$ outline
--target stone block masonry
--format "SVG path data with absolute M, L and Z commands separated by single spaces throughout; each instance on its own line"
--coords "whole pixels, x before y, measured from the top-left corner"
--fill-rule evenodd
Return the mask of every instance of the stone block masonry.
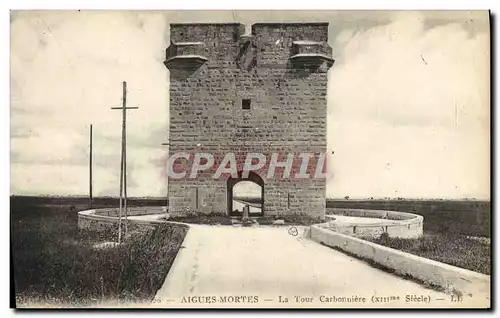
M 332 65 L 331 49 L 328 45 L 328 23 L 253 23 L 251 35 L 245 35 L 244 25 L 236 23 L 221 24 L 170 24 L 171 45 L 167 48 L 165 64 L 170 71 L 170 112 L 169 153 L 186 152 L 193 154 L 199 152 L 222 154 L 232 152 L 243 158 L 249 152 L 263 153 L 269 162 L 272 153 L 313 153 L 316 160 L 322 152 L 326 154 L 327 72 Z M 257 175 L 250 179 L 263 187 L 263 215 L 301 214 L 323 219 L 325 214 L 325 180 L 317 179 L 297 180 L 282 178 L 267 178 L 267 170 L 255 171 Z M 229 213 L 229 202 L 232 198 L 232 186 L 243 178 L 231 181 L 212 178 L 202 171 L 193 179 L 168 179 L 169 210 L 170 214 L 184 214 L 190 212 L 215 213 Z

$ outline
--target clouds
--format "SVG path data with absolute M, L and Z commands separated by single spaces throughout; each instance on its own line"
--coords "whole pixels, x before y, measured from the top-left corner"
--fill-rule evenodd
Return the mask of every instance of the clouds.
M 329 85 L 329 144 L 336 149 L 336 156 L 331 163 L 337 177 L 329 189 L 330 194 L 338 193 L 353 196 L 367 196 L 367 192 L 375 196 L 428 197 L 489 197 L 489 38 L 487 33 L 478 33 L 472 36 L 459 24 L 454 22 L 426 28 L 424 15 L 417 13 L 396 14 L 392 23 L 382 25 L 344 37 L 343 55 L 345 59 L 331 71 Z
M 16 193 L 71 194 L 86 194 L 87 168 L 81 169 L 88 163 L 88 131 L 90 123 L 94 124 L 94 152 L 96 167 L 95 174 L 107 175 L 105 184 L 116 178 L 119 171 L 119 160 L 121 115 L 119 111 L 112 111 L 110 107 L 121 105 L 122 81 L 128 81 L 128 105 L 140 105 L 140 111 L 131 112 L 128 121 L 129 143 L 129 170 L 147 165 L 148 158 L 157 155 L 159 140 L 165 140 L 168 120 L 168 78 L 166 69 L 162 65 L 164 49 L 167 45 L 164 36 L 165 20 L 161 14 L 132 13 L 112 14 L 104 12 L 49 12 L 19 12 L 12 23 L 11 60 L 12 89 L 11 156 L 14 173 L 12 183 Z M 148 180 L 145 188 L 138 192 L 155 195 L 162 184 L 159 171 L 155 186 Z M 58 176 L 51 183 L 38 183 L 35 179 L 53 174 Z M 111 189 L 117 188 L 109 184 L 101 187 Z M 118 192 L 114 190 L 103 194 L 112 195 Z M 69 177 L 70 166 L 75 168 Z M 39 169 L 33 168 L 40 164 L 45 164 Z M 96 179 L 96 188 L 100 187 Z
M 487 12 L 307 12 L 241 12 L 217 11 L 210 16 L 211 21 L 227 22 L 236 20 L 249 24 L 256 21 L 329 21 L 329 43 L 333 46 L 336 62 L 329 74 L 328 107 L 328 148 L 336 151 L 329 163 L 336 176 L 326 189 L 329 197 L 405 196 L 410 197 L 489 197 L 489 41 Z M 11 130 L 12 194 L 83 194 L 87 192 L 88 126 L 94 124 L 94 187 L 98 195 L 117 195 L 121 114 L 109 108 L 121 104 L 121 82 L 128 81 L 128 105 L 140 106 L 140 110 L 128 112 L 128 133 L 129 195 L 164 196 L 166 190 L 162 167 L 166 151 L 159 144 L 168 138 L 168 72 L 162 63 L 169 36 L 168 24 L 178 22 L 207 22 L 206 12 L 86 12 L 26 11 L 14 13 L 11 20 Z

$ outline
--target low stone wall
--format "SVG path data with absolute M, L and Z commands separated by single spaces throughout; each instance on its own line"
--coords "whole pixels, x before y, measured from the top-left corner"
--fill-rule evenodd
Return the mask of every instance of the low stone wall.
M 371 218 L 387 219 L 392 220 L 411 220 L 417 218 L 424 218 L 421 216 L 416 214 L 405 212 L 393 211 L 381 210 L 361 209 L 339 208 L 327 208 L 326 211 L 327 216 L 332 214 L 339 215 L 360 217 Z
M 447 292 L 459 292 L 465 297 L 481 298 L 484 302 L 484 297 L 489 297 L 490 283 L 490 276 L 435 261 L 366 241 L 361 239 L 335 232 L 322 228 L 318 225 L 313 225 L 310 229 L 310 238 L 314 241 L 341 250 L 365 260 L 370 260 L 384 267 L 394 270 L 396 274 L 403 275 L 407 275 L 422 282 L 444 288 Z
M 95 213 L 99 210 L 85 210 L 87 211 L 82 211 L 78 213 L 78 227 L 82 229 L 108 229 L 113 227 L 120 221 L 114 217 L 110 217 L 97 214 Z
M 168 206 L 144 206 L 142 207 L 128 207 L 127 212 L 128 216 L 146 215 L 151 214 L 161 214 L 168 213 Z M 117 217 L 119 214 L 119 208 L 100 208 L 94 210 L 96 215 L 109 216 Z
M 356 237 L 377 237 L 386 232 L 390 237 L 409 238 L 417 238 L 423 236 L 423 217 L 419 215 L 410 213 L 393 211 L 356 209 L 334 208 L 328 208 L 326 218 L 327 222 L 322 226 L 339 233 Z M 335 222 L 335 215 L 356 217 L 371 218 L 375 220 L 368 223 L 364 222 L 356 223 L 356 221 L 348 222 Z
M 101 209 L 95 209 L 82 211 L 78 212 L 78 227 L 84 229 L 103 229 L 116 230 L 119 222 L 118 213 L 120 209 L 110 208 L 105 208 Z M 134 218 L 134 216 L 158 214 L 165 214 L 165 207 L 143 207 L 139 208 L 136 208 L 129 213 L 128 224 L 129 228 L 131 227 L 140 226 L 153 227 L 161 223 L 166 223 L 164 222 L 186 225 L 184 223 L 153 219 L 142 219 Z M 124 220 L 122 217 L 122 223 Z M 145 213 L 143 212 L 147 209 Z

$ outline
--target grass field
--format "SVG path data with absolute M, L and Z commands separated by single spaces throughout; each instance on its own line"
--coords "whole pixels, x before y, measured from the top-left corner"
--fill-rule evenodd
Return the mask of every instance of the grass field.
M 88 198 L 60 197 L 33 197 L 11 196 L 11 241 L 12 273 L 15 284 L 15 293 L 18 307 L 37 301 L 48 304 L 61 304 L 72 306 L 96 304 L 107 300 L 142 301 L 151 299 L 164 280 L 185 234 L 185 229 L 168 227 L 139 231 L 127 239 L 126 243 L 117 248 L 98 250 L 92 247 L 96 242 L 116 241 L 116 233 L 110 232 L 80 231 L 77 227 L 77 212 L 88 208 Z M 390 238 L 377 238 L 376 243 L 403 250 L 418 255 L 487 274 L 491 272 L 490 245 L 466 237 L 471 236 L 490 237 L 490 226 L 491 206 L 490 202 L 473 201 L 415 200 L 327 200 L 327 207 L 378 209 L 413 212 L 424 216 L 424 238 L 417 240 L 406 240 Z M 129 199 L 129 206 L 140 206 L 167 205 L 166 199 Z M 95 198 L 94 207 L 118 207 L 118 198 Z M 229 217 L 215 220 L 211 219 L 206 222 L 228 223 Z M 261 224 L 266 224 L 264 216 Z
M 71 198 L 65 202 L 61 199 L 53 201 L 42 199 L 11 198 L 11 246 L 13 265 L 13 274 L 17 307 L 34 306 L 40 304 L 60 306 L 90 306 L 109 301 L 141 302 L 151 300 L 163 282 L 175 257 L 186 232 L 184 227 L 167 225 L 148 230 L 139 228 L 135 229 L 134 235 L 129 235 L 122 245 L 113 248 L 101 249 L 94 248 L 95 243 L 110 241 L 116 241 L 116 233 L 111 231 L 99 231 L 77 230 L 77 211 L 86 208 L 87 201 Z M 107 205 L 100 201 L 101 206 Z
M 375 243 L 423 257 L 431 259 L 448 264 L 489 275 L 491 272 L 491 249 L 490 244 L 469 238 L 466 236 L 458 234 L 432 234 L 426 233 L 422 238 L 416 239 L 409 239 L 393 238 L 383 235 L 377 239 L 369 238 L 366 239 Z

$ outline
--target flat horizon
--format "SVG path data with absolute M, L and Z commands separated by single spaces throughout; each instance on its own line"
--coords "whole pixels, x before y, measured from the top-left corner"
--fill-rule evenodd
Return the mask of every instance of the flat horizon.
M 327 200 L 342 200 L 346 201 L 367 200 L 420 200 L 433 201 L 431 200 L 440 201 L 480 201 L 491 202 L 491 199 L 479 198 L 436 198 L 438 197 L 433 198 L 417 197 L 419 198 L 403 197 L 350 197 L 347 199 L 344 197 L 326 197 Z M 10 194 L 10 197 L 23 197 L 48 198 L 52 197 L 63 198 L 88 198 L 88 195 L 68 195 L 46 194 L 33 195 L 17 194 Z M 154 199 L 158 200 L 163 199 L 168 199 L 168 196 L 157 197 L 159 196 L 130 196 L 126 199 Z M 94 196 L 93 199 L 100 199 L 104 198 L 115 199 L 119 199 L 119 196 Z M 256 198 L 259 196 L 238 196 L 235 198 L 242 197 Z

